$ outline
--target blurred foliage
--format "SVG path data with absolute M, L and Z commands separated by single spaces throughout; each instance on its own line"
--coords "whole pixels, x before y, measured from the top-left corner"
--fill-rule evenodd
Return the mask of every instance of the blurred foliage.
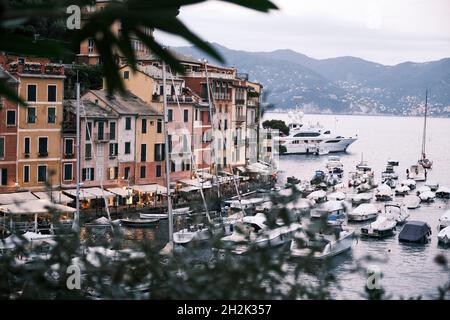
M 64 84 L 65 88 L 64 91 L 65 99 L 72 99 L 76 98 L 75 85 L 78 79 L 80 83 L 80 89 L 82 93 L 88 90 L 94 90 L 101 89 L 103 84 L 103 67 L 99 65 L 72 65 L 72 68 L 65 68 L 65 74 L 66 78 Z
M 274 119 L 270 120 L 265 120 L 262 124 L 263 128 L 266 129 L 274 129 L 278 130 L 285 135 L 289 135 L 289 128 L 283 120 L 277 120 Z

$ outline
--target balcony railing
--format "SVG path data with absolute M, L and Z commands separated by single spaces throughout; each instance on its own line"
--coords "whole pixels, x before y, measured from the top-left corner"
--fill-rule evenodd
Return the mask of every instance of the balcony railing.
M 245 104 L 245 100 L 243 99 L 236 99 L 235 101 L 236 105 L 244 105 Z
M 246 116 L 242 115 L 237 115 L 239 116 L 236 116 L 235 122 L 240 123 L 245 122 L 246 120 Z

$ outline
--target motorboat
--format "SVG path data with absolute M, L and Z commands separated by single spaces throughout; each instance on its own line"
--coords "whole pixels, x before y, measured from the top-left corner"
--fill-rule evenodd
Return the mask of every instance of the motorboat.
M 431 188 L 427 186 L 423 185 L 425 186 L 422 186 L 416 190 L 416 195 L 418 196 L 423 193 L 426 192 L 430 192 L 431 190 Z
M 444 187 L 439 187 L 439 188 L 436 192 L 436 197 L 441 198 L 450 199 L 450 188 Z
M 382 178 L 386 178 L 395 179 L 393 180 L 398 179 L 398 175 L 394 170 L 393 166 L 389 165 L 388 165 L 385 170 L 385 171 L 382 172 Z
M 373 196 L 371 193 L 360 193 L 355 195 L 351 198 L 352 200 L 352 204 L 357 205 L 364 203 L 368 203 L 372 200 Z
M 336 191 L 328 195 L 327 198 L 328 200 L 341 201 L 346 199 L 346 195 L 345 193 L 340 191 Z
M 327 186 L 328 186 L 332 187 L 337 185 L 341 183 L 342 181 L 342 175 L 340 174 L 334 173 L 331 173 L 327 174 L 325 179 Z
M 420 164 L 415 164 L 411 166 L 409 170 L 408 177 L 406 178 L 411 179 L 417 181 L 426 181 L 426 169 Z
M 312 125 L 306 126 L 299 122 L 289 123 L 289 135 L 287 136 L 277 138 L 280 145 L 285 147 L 287 151 L 283 154 L 314 154 L 318 155 L 323 154 L 327 154 L 337 152 L 345 152 L 349 146 L 357 140 L 357 137 L 344 137 L 340 135 L 333 134 L 330 130 L 318 125 Z
M 242 199 L 228 200 L 224 201 L 225 203 L 226 204 L 230 206 L 230 208 L 237 209 L 242 209 L 246 210 L 250 209 L 254 209 L 259 205 L 268 200 L 265 198 L 250 198 L 248 199 Z
M 55 239 L 55 235 L 49 234 L 44 234 L 28 231 L 22 234 L 12 234 L 8 236 L 8 237 L 4 239 L 0 239 L 0 251 L 9 250 L 16 248 L 18 244 L 21 244 L 33 246 L 45 244 L 51 244 L 51 245 L 55 244 L 54 237 Z
M 357 185 L 356 191 L 359 193 L 365 193 L 373 189 L 372 185 L 370 183 L 366 182 L 367 183 L 363 183 L 358 186 Z
M 414 195 L 409 195 L 404 197 L 403 204 L 409 209 L 416 209 L 419 207 L 420 207 L 421 200 L 418 196 Z
M 326 178 L 326 175 L 324 171 L 320 170 L 316 170 L 314 176 L 311 178 L 310 183 L 312 185 L 318 185 L 321 183 L 325 182 Z
M 408 209 L 405 205 L 401 204 L 385 204 L 384 209 L 384 213 L 383 211 L 382 215 L 392 218 L 396 221 L 397 225 L 401 225 L 405 223 L 410 216 Z
M 340 157 L 336 156 L 329 156 L 325 166 L 328 171 L 332 173 L 341 174 L 343 173 L 344 169 L 342 162 L 340 161 Z
M 334 213 L 340 216 L 346 213 L 346 206 L 344 202 L 342 201 L 327 201 L 321 205 L 317 208 L 313 209 L 310 214 L 311 219 L 324 218 L 328 219 L 328 216 Z
M 188 227 L 173 233 L 173 240 L 174 244 L 179 245 L 186 245 L 190 243 L 204 241 L 211 239 L 212 234 L 208 227 L 201 223 L 200 224 L 192 225 Z
M 387 165 L 395 166 L 399 166 L 399 161 L 396 159 L 390 158 L 391 159 L 388 159 L 387 163 L 389 164 Z
M 410 189 L 407 185 L 400 185 L 395 188 L 395 195 L 398 196 L 405 196 L 409 193 Z
M 420 221 L 408 221 L 404 226 L 399 235 L 399 242 L 407 242 L 424 243 L 428 242 L 432 233 L 431 228 L 426 222 Z
M 439 218 L 439 222 L 438 229 L 440 230 L 449 226 L 450 226 L 450 210 L 448 210 Z
M 439 231 L 438 236 L 437 234 L 438 240 L 438 242 L 443 244 L 446 245 L 450 244 L 450 226 L 448 226 Z
M 306 198 L 310 200 L 314 200 L 317 203 L 321 203 L 326 201 L 327 199 L 327 193 L 323 190 L 318 190 L 309 194 Z
M 291 202 L 286 204 L 285 207 L 289 210 L 290 210 L 295 214 L 299 216 L 308 213 L 315 206 L 316 202 L 313 200 L 306 199 L 302 198 L 297 198 L 297 199 Z
M 435 181 L 429 181 L 431 182 L 426 182 L 425 185 L 426 186 L 430 188 L 433 192 L 437 191 L 439 187 L 439 183 Z
M 395 189 L 397 185 L 396 179 L 395 181 L 393 178 L 384 178 L 382 181 L 383 184 L 388 185 L 391 189 Z
M 319 232 L 315 234 L 314 238 L 310 239 L 303 231 L 296 233 L 295 238 L 291 244 L 291 257 L 303 257 L 310 256 L 321 260 L 333 257 L 351 249 L 355 242 L 355 229 L 347 226 L 337 225 L 332 227 L 332 231 L 325 233 Z
M 85 223 L 84 226 L 88 228 L 102 228 L 111 227 L 111 223 L 109 219 L 103 216 L 101 217 L 96 219 L 88 223 Z
M 367 221 L 365 220 L 375 219 L 378 215 L 380 211 L 374 204 L 366 203 L 362 203 L 364 204 L 361 204 L 351 212 L 348 215 L 348 220 L 351 221 Z
M 166 219 L 168 218 L 168 214 L 166 213 L 140 213 L 140 218 L 143 219 L 156 219 L 154 218 L 162 219 Z M 189 213 L 194 212 L 188 207 L 184 207 L 182 208 L 177 208 L 172 210 L 172 213 L 174 217 L 177 216 L 181 216 L 191 214 Z
M 285 225 L 279 222 L 275 228 L 270 228 L 267 224 L 266 214 L 257 213 L 255 216 L 249 216 L 243 217 L 242 222 L 231 235 L 221 238 L 224 247 L 230 249 L 237 254 L 243 254 L 249 249 L 249 245 L 253 245 L 257 247 L 275 247 L 283 245 L 291 241 L 295 232 L 301 228 L 301 225 L 297 223 L 293 223 L 289 225 Z
M 410 190 L 414 190 L 416 187 L 416 181 L 412 179 L 407 179 L 400 182 L 401 187 L 402 186 L 406 186 L 409 187 Z
M 392 216 L 390 217 L 383 215 L 379 215 L 375 221 L 366 226 L 361 227 L 361 236 L 381 238 L 389 236 L 393 234 L 396 228 L 397 222 Z
M 122 226 L 132 228 L 147 228 L 152 227 L 159 223 L 160 218 L 157 218 L 135 219 L 126 218 L 120 220 Z
M 431 191 L 428 191 L 421 193 L 419 196 L 422 202 L 431 202 L 435 200 L 436 196 L 437 195 L 433 192 Z
M 384 184 L 380 186 L 376 189 L 376 191 L 375 196 L 377 201 L 388 201 L 392 200 L 393 196 L 393 192 L 390 186 Z

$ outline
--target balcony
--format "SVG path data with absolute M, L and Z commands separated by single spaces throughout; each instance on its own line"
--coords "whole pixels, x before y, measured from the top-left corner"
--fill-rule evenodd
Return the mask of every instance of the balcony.
M 235 102 L 236 105 L 243 105 L 241 106 L 245 105 L 245 100 L 243 99 L 236 99 Z
M 109 133 L 105 133 L 101 135 L 97 134 L 94 134 L 94 142 L 97 143 L 108 143 L 110 140 L 110 135 Z
M 47 157 L 48 155 L 48 151 L 39 151 L 38 153 L 38 157 Z

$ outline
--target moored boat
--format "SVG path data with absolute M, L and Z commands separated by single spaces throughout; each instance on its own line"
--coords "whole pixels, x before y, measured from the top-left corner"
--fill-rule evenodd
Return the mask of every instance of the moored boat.
M 396 228 L 397 222 L 393 217 L 389 217 L 384 215 L 379 215 L 375 221 L 366 226 L 361 227 L 361 235 L 363 236 L 381 238 L 389 236 L 393 234 Z
M 450 226 L 448 226 L 439 231 L 438 235 L 437 235 L 439 243 L 445 244 L 446 245 L 450 244 Z
M 444 187 L 439 187 L 439 188 L 436 192 L 436 197 L 441 198 L 450 199 L 450 188 Z
M 403 204 L 409 209 L 416 209 L 419 207 L 420 207 L 421 200 L 418 196 L 414 195 L 409 195 L 404 197 Z
M 426 222 L 420 221 L 410 221 L 405 224 L 399 235 L 399 242 L 407 242 L 424 243 L 428 242 L 430 237 L 432 233 L 431 228 Z
M 126 227 L 135 228 L 145 228 L 152 227 L 159 223 L 160 218 L 144 219 L 131 219 L 127 218 L 125 219 L 121 219 L 120 221 L 122 226 Z
M 348 220 L 351 221 L 364 221 L 372 219 L 375 219 L 378 215 L 380 211 L 375 205 L 368 203 L 363 203 L 356 208 L 351 212 L 348 215 Z
M 448 210 L 439 218 L 439 222 L 438 229 L 440 230 L 449 226 L 450 226 L 450 210 Z

